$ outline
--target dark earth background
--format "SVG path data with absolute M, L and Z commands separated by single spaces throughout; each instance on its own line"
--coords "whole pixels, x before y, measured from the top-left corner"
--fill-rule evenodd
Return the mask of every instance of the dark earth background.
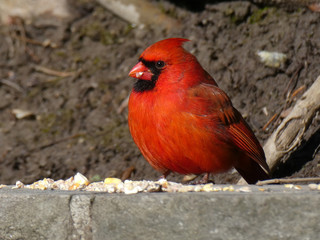
M 94 1 L 69 1 L 70 7 L 74 12 L 74 16 L 71 20 L 61 23 L 39 18 L 30 24 L 18 18 L 12 20 L 11 24 L 1 26 L 0 45 L 0 184 L 14 184 L 18 179 L 27 184 L 43 178 L 66 179 L 79 171 L 93 181 L 111 177 L 154 180 L 159 178 L 160 174 L 153 170 L 143 158 L 131 138 L 127 124 L 127 108 L 125 103 L 134 82 L 127 74 L 137 61 L 139 56 L 146 47 L 159 40 L 170 37 L 183 37 L 193 40 L 184 46 L 195 55 L 203 66 L 216 80 L 221 88 L 227 92 L 236 108 L 242 113 L 262 144 L 264 143 L 281 121 L 281 117 L 275 120 L 265 130 L 263 127 L 275 113 L 281 112 L 283 118 L 320 73 L 320 14 L 305 8 L 291 9 L 259 5 L 248 2 L 182 1 L 153 1 L 163 12 L 181 22 L 181 27 L 165 31 L 156 26 L 144 27 L 135 27 L 113 14 Z M 303 177 L 320 176 L 320 132 L 319 128 L 320 118 L 318 114 L 314 119 L 306 135 L 306 139 L 295 153 L 285 156 L 291 159 L 275 171 L 274 177 Z M 279 68 L 266 67 L 255 54 L 259 50 L 275 51 L 287 54 L 287 61 Z M 238 176 L 236 172 L 214 176 L 215 183 L 234 183 Z M 29 111 L 29 116 L 21 119 L 16 119 L 14 109 Z M 302 90 L 288 103 L 286 96 L 301 87 Z M 169 180 L 181 181 L 182 176 L 175 174 L 169 176 Z M 48 40 L 51 45 L 46 47 L 36 43 Z M 41 67 L 52 69 L 59 72 L 47 73 Z M 26 37 L 38 42 L 25 41 L 20 37 Z

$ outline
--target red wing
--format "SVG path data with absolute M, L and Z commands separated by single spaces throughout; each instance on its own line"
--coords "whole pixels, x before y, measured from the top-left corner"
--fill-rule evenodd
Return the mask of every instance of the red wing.
M 242 117 L 240 113 L 235 109 L 234 110 L 239 116 L 239 120 L 241 120 L 237 123 L 233 123 L 230 125 L 229 132 L 232 137 L 233 142 L 241 149 L 245 151 L 250 158 L 254 160 L 259 164 L 269 173 L 271 171 L 266 163 L 265 156 L 264 152 L 260 144 L 250 128 Z
M 209 119 L 213 123 L 212 126 L 222 126 L 226 131 L 220 131 L 215 133 L 223 140 L 233 144 L 243 151 L 252 159 L 262 166 L 266 170 L 269 172 L 269 168 L 265 160 L 265 156 L 262 148 L 256 137 L 239 112 L 234 108 L 230 99 L 219 87 L 209 84 L 201 84 L 194 87 L 189 90 L 189 94 L 188 109 L 195 115 L 206 118 L 206 123 Z

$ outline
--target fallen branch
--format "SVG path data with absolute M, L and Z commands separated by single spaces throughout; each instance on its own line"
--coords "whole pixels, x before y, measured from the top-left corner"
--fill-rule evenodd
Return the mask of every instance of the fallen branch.
M 313 84 L 303 95 L 286 118 L 284 118 L 282 122 L 273 134 L 269 138 L 265 144 L 264 149 L 268 165 L 272 171 L 277 167 L 284 155 L 292 151 L 297 148 L 300 144 L 302 140 L 304 135 L 317 111 L 320 111 L 320 75 Z
M 320 110 L 320 75 L 315 81 L 312 86 L 308 89 L 298 101 L 286 118 L 284 118 L 282 122 L 274 132 L 269 138 L 264 146 L 264 149 L 268 165 L 272 172 L 274 171 L 285 155 L 295 150 L 300 144 L 303 139 L 303 137 L 316 113 Z M 243 179 L 238 180 L 238 184 L 242 184 L 245 183 Z
M 283 179 L 271 179 L 262 181 L 258 181 L 256 184 L 257 186 L 261 186 L 271 184 L 285 184 L 289 183 L 306 182 L 312 182 L 312 183 L 316 182 L 320 182 L 320 177 L 313 177 L 309 178 L 301 178 Z

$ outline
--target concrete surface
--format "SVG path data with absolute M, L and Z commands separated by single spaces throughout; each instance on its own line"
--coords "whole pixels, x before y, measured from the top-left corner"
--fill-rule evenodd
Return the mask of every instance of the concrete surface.
M 219 239 L 223 240 L 244 239 L 248 240 L 253 239 L 297 239 L 302 240 L 320 239 L 320 190 L 311 191 L 306 185 L 300 190 L 286 189 L 282 186 L 266 186 L 264 192 L 259 191 L 259 187 L 253 186 L 253 192 L 227 192 L 195 193 L 142 193 L 133 195 L 98 193 L 75 191 L 49 191 L 18 189 L 14 190 L 7 188 L 0 189 L 0 239 L 60 239 L 136 239 L 140 240 L 155 239 L 159 240 L 166 239 Z

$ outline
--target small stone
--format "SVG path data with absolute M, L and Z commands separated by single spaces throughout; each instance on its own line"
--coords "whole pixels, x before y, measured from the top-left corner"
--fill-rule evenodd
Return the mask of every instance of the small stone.
M 261 51 L 257 51 L 256 54 L 260 57 L 260 61 L 265 65 L 269 67 L 278 68 L 282 67 L 286 61 L 287 59 L 287 55 L 282 53 L 277 52 Z
M 17 119 L 21 119 L 30 117 L 34 115 L 34 113 L 28 110 L 18 109 L 14 109 L 11 111 L 12 113 L 16 118 Z

